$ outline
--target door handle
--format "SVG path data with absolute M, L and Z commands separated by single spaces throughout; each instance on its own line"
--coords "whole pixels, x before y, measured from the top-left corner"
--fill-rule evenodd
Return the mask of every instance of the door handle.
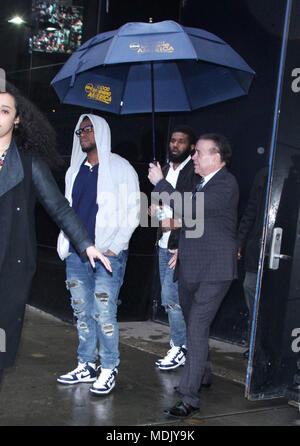
M 279 264 L 280 260 L 291 260 L 292 258 L 291 256 L 283 254 L 280 253 L 282 238 L 283 229 L 278 227 L 273 229 L 271 248 L 269 260 L 269 268 L 275 270 L 279 269 Z
M 292 259 L 292 257 L 288 255 L 281 254 L 273 256 L 277 259 L 284 260 L 288 260 Z

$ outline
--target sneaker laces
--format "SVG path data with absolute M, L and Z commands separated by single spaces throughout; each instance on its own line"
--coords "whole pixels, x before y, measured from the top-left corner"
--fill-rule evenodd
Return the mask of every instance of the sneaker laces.
M 70 374 L 74 374 L 82 372 L 86 370 L 87 365 L 91 364 L 89 363 L 79 363 L 77 367 L 72 371 L 68 373 Z
M 109 379 L 113 372 L 113 370 L 109 369 L 102 369 L 102 370 L 98 378 L 96 383 L 97 385 L 100 384 L 104 386 L 108 383 Z
M 163 358 L 161 362 L 167 362 L 174 358 L 180 351 L 181 349 L 181 347 L 173 346 L 167 353 L 167 355 Z

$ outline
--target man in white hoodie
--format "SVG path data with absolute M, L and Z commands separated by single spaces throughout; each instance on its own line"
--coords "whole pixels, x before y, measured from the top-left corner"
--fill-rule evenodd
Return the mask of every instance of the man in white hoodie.
M 80 116 L 75 130 L 70 166 L 66 174 L 66 197 L 86 228 L 99 251 L 108 256 L 111 263 L 112 273 L 107 272 L 100 262 L 96 263 L 96 269 L 92 269 L 88 262 L 82 260 L 76 253 L 65 234 L 61 231 L 58 241 L 58 252 L 61 258 L 66 260 L 66 283 L 71 295 L 71 302 L 77 321 L 77 327 L 79 339 L 77 368 L 59 377 L 57 381 L 64 384 L 74 384 L 84 382 L 94 382 L 90 390 L 95 395 L 106 395 L 114 388 L 119 362 L 119 337 L 117 319 L 117 305 L 119 292 L 123 282 L 128 253 L 128 245 L 132 234 L 139 223 L 140 198 L 138 176 L 127 160 L 111 152 L 111 140 L 109 126 L 103 118 L 90 114 Z M 97 361 L 100 355 L 101 372 L 97 379 Z

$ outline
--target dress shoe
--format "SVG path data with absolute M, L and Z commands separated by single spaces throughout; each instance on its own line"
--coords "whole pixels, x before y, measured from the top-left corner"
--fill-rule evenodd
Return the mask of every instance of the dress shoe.
M 180 401 L 174 405 L 174 406 L 169 409 L 164 410 L 164 413 L 170 416 L 177 418 L 186 418 L 190 416 L 199 410 L 199 408 L 196 408 L 187 403 Z
M 202 389 L 206 389 L 210 388 L 212 383 L 210 382 L 206 382 L 208 383 L 202 383 L 201 386 L 198 391 L 199 393 Z M 179 386 L 174 386 L 174 390 L 178 392 L 179 392 Z

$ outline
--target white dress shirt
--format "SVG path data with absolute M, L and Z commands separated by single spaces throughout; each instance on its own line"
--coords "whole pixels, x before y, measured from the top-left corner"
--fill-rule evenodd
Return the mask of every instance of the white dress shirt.
M 175 188 L 177 183 L 178 177 L 180 172 L 190 160 L 191 158 L 189 155 L 188 158 L 184 161 L 174 170 L 172 161 L 169 163 L 170 167 L 167 175 L 165 179 Z M 168 246 L 168 242 L 171 231 L 165 231 L 167 232 L 163 232 L 163 234 L 160 240 L 159 241 L 159 247 L 163 248 L 167 248 Z M 173 218 L 173 213 L 172 209 L 168 206 L 164 204 L 163 209 L 165 216 L 165 218 Z

